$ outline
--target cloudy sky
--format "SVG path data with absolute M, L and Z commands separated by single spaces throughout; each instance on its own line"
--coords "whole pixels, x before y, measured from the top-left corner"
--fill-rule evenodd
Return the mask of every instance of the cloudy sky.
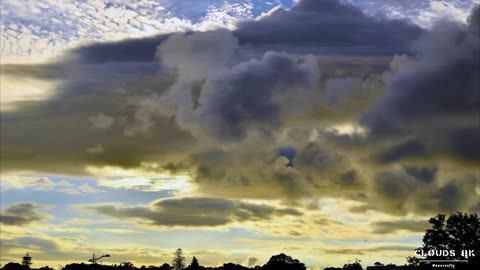
M 284 251 L 314 269 L 341 265 L 358 257 L 366 266 L 375 262 L 404 264 L 420 244 L 429 217 L 439 213 L 480 212 L 480 110 L 480 9 L 473 0 L 301 0 L 297 1 L 89 0 L 75 1 L 39 0 L 3 0 L 1 11 L 1 263 L 18 262 L 28 250 L 36 268 L 47 264 L 56 268 L 67 263 L 87 261 L 92 253 L 113 255 L 105 263 L 133 262 L 136 266 L 171 263 L 173 250 L 183 248 L 189 261 L 194 254 L 202 265 L 216 266 L 228 261 L 250 266 L 266 263 L 270 256 Z

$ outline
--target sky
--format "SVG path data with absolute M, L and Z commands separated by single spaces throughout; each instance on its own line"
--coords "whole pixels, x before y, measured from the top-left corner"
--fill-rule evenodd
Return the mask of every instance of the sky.
M 68 263 L 88 261 L 92 253 L 112 255 L 104 261 L 105 265 L 129 261 L 138 266 L 171 263 L 175 249 L 182 247 L 189 261 L 195 255 L 201 265 L 216 266 L 229 261 L 247 266 L 263 265 L 271 256 L 283 252 L 305 263 L 311 269 L 339 266 L 359 258 L 365 266 L 375 262 L 404 264 L 420 245 L 430 217 L 439 213 L 480 212 L 480 111 L 480 7 L 474 1 L 392 0 L 299 0 L 291 1 L 143 0 L 23 1 L 5 0 L 1 2 L 1 85 L 0 264 L 19 262 L 27 251 L 33 258 L 33 267 L 49 265 L 57 269 Z

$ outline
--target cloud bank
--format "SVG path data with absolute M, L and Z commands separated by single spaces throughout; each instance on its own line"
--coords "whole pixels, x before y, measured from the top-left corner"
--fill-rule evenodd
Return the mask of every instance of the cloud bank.
M 362 213 L 373 211 L 402 215 L 410 213 L 422 215 L 446 211 L 478 211 L 479 204 L 476 192 L 475 165 L 479 158 L 479 129 L 476 114 L 479 105 L 478 82 L 480 67 L 474 56 L 480 54 L 479 7 L 475 8 L 467 23 L 443 21 L 429 31 L 402 20 L 374 19 L 355 7 L 335 0 L 321 1 L 303 0 L 289 10 L 278 8 L 260 18 L 240 23 L 236 29 L 164 34 L 150 37 L 86 45 L 67 51 L 57 62 L 34 65 L 4 65 L 2 76 L 26 75 L 35 79 L 63 81 L 54 94 L 43 100 L 15 100 L 16 109 L 1 114 L 2 171 L 32 170 L 40 172 L 84 175 L 93 172 L 84 169 L 96 167 L 140 168 L 154 172 L 186 174 L 201 195 L 220 198 L 209 202 L 227 207 L 213 210 L 208 218 L 199 217 L 198 226 L 210 225 L 215 226 L 288 214 L 279 209 L 240 203 L 235 200 L 252 199 L 279 200 L 292 206 L 304 199 L 338 198 L 357 202 L 351 211 Z M 149 206 L 129 207 L 111 205 L 93 209 L 99 214 L 138 219 L 161 225 L 190 225 L 187 215 L 194 215 L 204 200 L 182 199 L 192 207 L 177 224 L 170 224 L 164 218 L 177 208 L 173 201 L 161 201 Z M 151 162 L 156 165 L 144 169 L 141 165 Z

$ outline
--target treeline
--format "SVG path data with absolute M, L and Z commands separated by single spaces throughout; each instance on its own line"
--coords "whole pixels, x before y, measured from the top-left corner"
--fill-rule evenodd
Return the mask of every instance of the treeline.
M 252 268 L 246 267 L 238 264 L 226 263 L 222 266 L 216 267 L 209 267 L 201 266 L 195 256 L 189 266 L 185 266 L 185 257 L 175 257 L 172 265 L 165 263 L 160 266 L 153 266 L 155 265 L 137 267 L 130 262 L 123 262 L 119 264 L 111 265 L 90 264 L 80 263 L 69 264 L 64 267 L 63 270 L 253 270 L 279 270 L 283 269 L 288 270 L 306 270 L 306 266 L 298 260 L 282 253 L 271 257 L 269 261 L 264 266 L 256 266 Z M 8 263 L 3 268 L 3 270 L 36 270 L 17 263 Z M 52 270 L 54 269 L 47 266 L 37 269 L 40 270 Z
M 242 265 L 231 263 L 226 263 L 218 267 L 206 267 L 199 264 L 198 260 L 194 257 L 189 265 L 185 267 L 185 258 L 182 256 L 174 258 L 172 265 L 165 263 L 160 266 L 153 266 L 155 265 L 136 267 L 132 262 L 123 262 L 119 264 L 110 265 L 75 263 L 66 265 L 62 270 L 307 270 L 305 264 L 283 253 L 278 255 L 272 256 L 268 262 L 262 266 L 258 265 L 250 268 Z M 365 270 L 413 270 L 436 269 L 454 269 L 458 270 L 469 269 L 480 269 L 480 264 L 476 263 L 443 263 L 443 266 L 435 266 L 432 264 L 408 264 L 399 266 L 392 264 L 384 265 L 378 262 L 371 266 L 367 266 Z M 53 268 L 46 266 L 37 269 L 17 263 L 7 263 L 1 270 L 54 270 Z M 359 261 L 356 262 L 342 265 L 344 267 L 332 267 L 324 268 L 324 270 L 364 270 Z M 454 268 L 450 264 L 455 264 Z

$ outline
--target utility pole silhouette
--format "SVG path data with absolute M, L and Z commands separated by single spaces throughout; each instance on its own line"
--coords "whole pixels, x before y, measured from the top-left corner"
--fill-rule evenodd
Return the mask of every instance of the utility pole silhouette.
M 93 264 L 99 264 L 96 262 L 102 258 L 107 257 L 112 257 L 109 254 L 103 255 L 99 257 L 95 257 L 95 254 L 93 254 L 92 259 L 87 260 Z

